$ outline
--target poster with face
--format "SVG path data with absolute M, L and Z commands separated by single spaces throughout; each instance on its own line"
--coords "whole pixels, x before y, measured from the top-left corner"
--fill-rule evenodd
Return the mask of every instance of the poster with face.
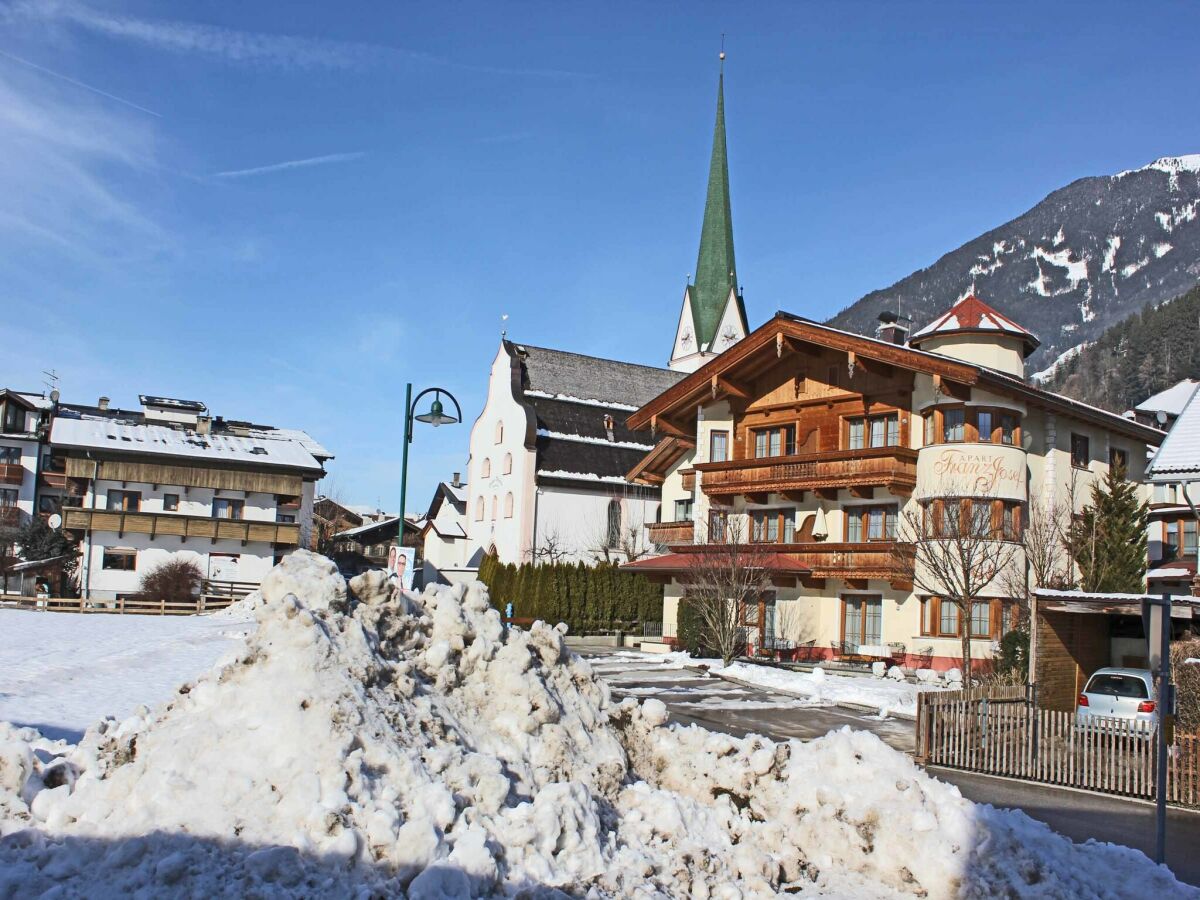
M 415 570 L 415 548 L 391 546 L 389 551 L 387 572 L 390 578 L 397 579 L 404 589 L 412 590 Z

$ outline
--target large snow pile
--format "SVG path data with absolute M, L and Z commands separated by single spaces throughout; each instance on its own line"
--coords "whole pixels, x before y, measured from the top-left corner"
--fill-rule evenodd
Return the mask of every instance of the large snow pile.
M 298 551 L 270 573 L 256 607 L 257 628 L 240 651 L 156 710 L 92 727 L 77 746 L 47 741 L 30 729 L 0 728 L 0 898 L 41 896 L 374 896 L 404 893 L 415 898 L 553 894 L 555 888 L 582 896 L 748 897 L 787 892 L 844 896 L 1196 896 L 1137 852 L 1106 845 L 1075 845 L 1022 815 L 975 806 L 867 733 L 842 731 L 807 745 L 730 737 L 666 724 L 667 711 L 659 700 L 611 705 L 606 687 L 565 646 L 562 632 L 544 624 L 505 632 L 482 587 L 434 589 L 419 598 L 397 593 L 375 572 L 351 581 L 352 597 L 329 561 Z

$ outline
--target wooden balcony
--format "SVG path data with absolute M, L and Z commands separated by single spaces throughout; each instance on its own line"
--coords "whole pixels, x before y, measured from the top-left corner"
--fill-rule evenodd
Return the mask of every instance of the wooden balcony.
M 669 522 L 649 523 L 646 525 L 651 542 L 657 545 L 668 546 L 680 544 L 692 544 L 694 540 L 694 522 L 689 521 Z
M 717 463 L 698 464 L 694 467 L 702 473 L 701 486 L 706 494 L 716 497 L 728 497 L 734 495 L 764 495 L 770 493 L 788 493 L 801 494 L 805 491 L 826 492 L 845 488 L 858 491 L 868 491 L 877 487 L 886 488 L 895 494 L 909 495 L 915 486 L 917 451 L 900 447 L 883 447 L 860 450 L 838 450 L 782 457 L 735 460 Z
M 0 465 L 0 484 L 21 485 L 23 481 L 25 471 L 24 466 L 18 463 L 5 463 Z
M 23 517 L 21 509 L 15 506 L 8 506 L 6 507 L 0 507 L 0 527 L 13 528 L 20 527 L 23 523 Z
M 66 490 L 69 485 L 68 477 L 65 472 L 41 471 L 40 476 L 41 482 L 44 487 L 62 490 Z
M 896 586 L 910 586 L 912 581 L 914 551 L 912 545 L 888 541 L 867 543 L 833 543 L 813 542 L 773 545 L 767 545 L 771 549 L 786 555 L 812 570 L 812 579 L 820 580 L 833 578 L 847 580 L 884 579 Z
M 298 524 L 263 521 L 226 519 L 165 513 L 133 512 L 66 508 L 64 512 L 64 528 L 71 530 L 88 530 L 114 532 L 121 536 L 126 533 L 149 534 L 151 538 L 177 536 L 185 541 L 189 538 L 202 538 L 212 540 L 236 540 L 245 543 L 253 541 L 295 546 L 299 544 L 300 528 Z

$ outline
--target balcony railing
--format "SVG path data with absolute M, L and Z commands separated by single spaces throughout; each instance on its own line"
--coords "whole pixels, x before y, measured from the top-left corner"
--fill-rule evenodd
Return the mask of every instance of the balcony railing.
M 770 545 L 779 552 L 784 553 L 812 570 L 813 578 L 861 579 L 866 578 L 912 581 L 914 551 L 912 544 L 890 542 L 858 543 L 832 543 L 810 542 L 794 544 Z
M 21 485 L 23 481 L 25 471 L 24 466 L 18 463 L 4 463 L 0 465 L 0 483 L 15 485 Z
M 839 450 L 783 457 L 735 460 L 717 463 L 698 464 L 694 467 L 703 473 L 701 484 L 706 495 L 721 496 L 741 494 L 865 487 L 886 487 L 898 493 L 909 493 L 915 487 L 917 451 L 900 447 L 883 447 L 860 450 Z
M 694 522 L 689 521 L 669 522 L 647 523 L 647 528 L 651 542 L 658 545 L 692 544 L 694 540 Z
M 21 509 L 15 506 L 8 506 L 4 507 L 0 507 L 0 527 L 16 528 L 21 526 L 24 520 Z
M 836 543 L 814 542 L 790 543 L 759 543 L 744 545 L 742 552 L 748 554 L 759 551 L 764 554 L 780 554 L 811 570 L 810 577 L 814 579 L 883 579 L 892 582 L 912 583 L 915 550 L 911 544 L 891 541 L 866 543 Z M 675 548 L 679 552 L 701 553 L 715 545 L 697 544 L 689 547 L 680 545 Z
M 64 513 L 64 527 L 71 530 L 84 530 L 147 534 L 153 538 L 171 536 L 217 540 L 259 541 L 294 546 L 299 544 L 300 528 L 298 524 L 182 515 L 178 514 L 65 508 Z

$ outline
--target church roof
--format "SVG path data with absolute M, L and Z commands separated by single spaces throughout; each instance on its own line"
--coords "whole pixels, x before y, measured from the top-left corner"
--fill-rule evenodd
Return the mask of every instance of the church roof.
M 1026 357 L 1041 344 L 1039 339 L 1032 333 L 979 299 L 973 294 L 969 294 L 957 302 L 945 313 L 913 334 L 908 342 L 915 347 L 928 338 L 956 333 L 1003 333 L 1022 338 L 1025 344 Z
M 699 250 L 694 282 L 688 289 L 698 347 L 710 346 L 714 340 L 732 288 L 736 289 L 738 284 L 736 272 L 730 197 L 723 91 L 723 71 L 719 77 L 717 107 L 706 199 Z M 738 293 L 739 311 L 744 324 L 746 316 Z
M 626 412 L 638 408 L 682 379 L 683 373 L 670 370 L 526 345 L 511 344 L 511 348 L 522 362 L 522 387 L 527 396 L 542 396 L 587 404 L 612 407 Z

